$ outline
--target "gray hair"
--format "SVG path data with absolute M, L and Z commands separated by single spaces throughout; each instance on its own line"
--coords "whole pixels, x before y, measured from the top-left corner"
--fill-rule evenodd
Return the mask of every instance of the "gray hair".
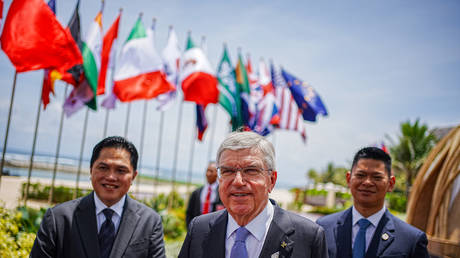
M 269 170 L 276 170 L 275 165 L 275 151 L 272 143 L 267 140 L 262 136 L 256 133 L 252 132 L 233 132 L 227 136 L 219 147 L 217 154 L 217 164 L 219 164 L 220 158 L 222 153 L 226 150 L 233 150 L 250 149 L 259 151 L 264 155 L 265 164 Z

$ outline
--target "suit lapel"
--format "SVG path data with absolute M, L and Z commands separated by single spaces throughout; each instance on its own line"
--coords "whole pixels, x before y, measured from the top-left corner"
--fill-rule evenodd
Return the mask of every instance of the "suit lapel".
M 228 213 L 225 209 L 220 216 L 217 216 L 215 220 L 211 220 L 209 223 L 210 230 L 208 234 L 205 238 L 203 242 L 201 247 L 203 250 L 203 257 L 215 258 L 216 257 L 225 257 L 225 243 L 226 233 L 228 218 Z
M 81 241 L 87 257 L 100 257 L 97 234 L 97 221 L 95 211 L 95 206 L 93 192 L 82 199 L 76 210 L 75 215 L 75 219 L 80 236 Z
M 336 233 L 336 235 L 337 255 L 341 254 L 341 257 L 351 257 L 352 255 L 352 219 L 352 211 L 350 207 L 344 214 L 343 214 L 337 222 Z
M 123 214 L 120 223 L 118 231 L 112 249 L 110 257 L 122 257 L 126 249 L 135 230 L 137 224 L 139 220 L 139 216 L 137 213 L 138 206 L 132 201 L 127 194 Z
M 378 247 L 377 256 L 381 256 L 383 253 L 394 240 L 394 235 L 395 229 L 393 220 L 392 216 L 388 210 L 386 210 L 380 222 L 379 223 L 379 227 L 381 223 L 382 224 L 382 228 L 381 232 L 377 235 L 374 234 L 373 241 L 371 241 L 374 242 L 374 238 L 379 243 Z
M 295 229 L 286 213 L 278 206 L 274 204 L 274 214 L 273 219 L 271 223 L 259 257 L 271 257 L 272 254 L 279 252 L 279 257 L 290 257 L 295 243 L 288 237 L 294 233 Z

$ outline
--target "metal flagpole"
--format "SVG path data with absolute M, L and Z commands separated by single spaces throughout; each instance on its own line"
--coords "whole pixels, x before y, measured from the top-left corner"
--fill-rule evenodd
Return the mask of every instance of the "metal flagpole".
M 64 113 L 64 108 L 62 108 L 61 112 L 59 128 L 58 135 L 56 150 L 55 159 L 53 170 L 52 182 L 51 184 L 53 187 L 50 187 L 49 195 L 49 199 L 48 202 L 51 203 L 53 199 L 51 199 L 54 194 L 54 187 L 55 181 L 57 170 L 58 161 L 59 157 L 61 140 L 62 136 L 62 132 L 65 112 Z M 67 95 L 68 85 L 69 87 L 68 82 L 65 87 L 65 93 L 64 91 L 63 101 L 65 102 Z
M 127 108 L 127 113 L 124 132 L 124 137 L 127 138 L 128 131 L 128 127 L 130 115 L 131 106 L 131 102 L 129 102 Z
M 140 179 L 140 173 L 142 164 L 142 160 L 144 143 L 144 138 L 146 122 L 147 113 L 148 101 L 146 100 L 144 101 L 143 116 L 141 132 L 141 137 L 140 142 L 139 163 L 138 170 L 139 172 L 137 176 L 136 183 L 136 190 L 135 192 L 137 196 L 139 193 Z M 139 197 L 139 196 L 136 197 L 140 198 Z
M 208 154 L 208 162 L 211 160 L 213 148 L 213 144 L 215 135 L 217 119 L 217 112 L 218 106 L 216 105 L 218 104 L 214 105 L 213 118 L 211 131 L 211 135 L 210 140 Z
M 195 127 L 191 127 L 193 128 L 192 139 L 192 141 L 190 151 L 189 169 L 188 174 L 187 185 L 186 189 L 187 197 L 189 194 L 189 187 L 191 183 L 192 173 L 193 166 L 194 152 L 195 144 L 195 140 L 197 136 L 197 130 Z
M 26 207 L 27 205 L 27 201 L 29 193 L 30 180 L 32 171 L 34 154 L 35 154 L 36 140 L 37 139 L 38 127 L 40 118 L 41 110 L 42 99 L 42 95 L 40 94 L 38 109 L 36 119 L 34 135 L 32 149 L 29 164 L 28 172 L 28 176 L 26 188 L 26 193 L 24 203 Z
M 11 95 L 9 111 L 8 112 L 8 116 L 6 130 L 4 142 L 2 150 L 2 156 L 0 168 L 0 189 L 1 187 L 1 179 L 3 172 L 5 156 L 9 131 L 10 124 L 11 118 L 12 109 L 14 100 L 14 96 L 15 92 L 17 75 L 17 71 L 15 71 L 14 78 Z
M 175 191 L 176 172 L 177 168 L 177 161 L 178 155 L 179 149 L 178 151 L 179 145 L 180 131 L 181 127 L 183 107 L 184 105 L 184 101 L 181 101 L 180 104 L 179 108 L 178 121 L 176 135 L 176 140 L 174 158 L 172 172 L 172 177 L 171 184 L 172 190 L 171 188 L 171 193 Z M 173 199 L 172 201 L 171 199 L 168 206 L 171 207 Z M 172 193 L 171 196 L 173 196 Z
M 109 109 L 106 109 L 106 113 L 104 127 L 103 134 L 103 138 L 106 138 L 107 134 L 108 125 L 109 117 Z
M 84 147 L 85 143 L 87 128 L 89 112 L 89 107 L 87 107 L 86 110 L 84 123 L 83 134 L 81 144 L 80 154 L 79 159 L 77 175 L 76 181 L 76 185 L 75 190 L 73 194 L 73 199 L 77 198 L 77 193 L 79 189 L 79 182 L 81 171 L 82 162 L 83 156 Z
M 157 152 L 156 163 L 155 171 L 154 190 L 154 195 L 156 195 L 156 192 L 158 185 L 159 176 L 161 151 L 162 140 L 162 136 L 164 116 L 164 111 L 161 111 L 160 114 L 160 128 L 158 136 Z

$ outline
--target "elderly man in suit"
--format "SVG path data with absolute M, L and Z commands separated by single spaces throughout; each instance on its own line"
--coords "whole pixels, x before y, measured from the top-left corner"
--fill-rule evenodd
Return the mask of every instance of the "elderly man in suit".
M 427 250 L 427 238 L 425 233 L 393 216 L 385 207 L 384 202 L 386 193 L 392 191 L 395 183 L 395 178 L 391 172 L 391 157 L 381 149 L 374 147 L 367 147 L 358 151 L 353 160 L 351 171 L 347 172 L 346 178 L 353 197 L 353 206 L 347 210 L 319 218 L 316 222 L 325 229 L 329 257 L 359 258 L 388 257 L 409 257 L 418 258 L 429 257 Z
M 213 160 L 207 165 L 206 176 L 207 183 L 194 191 L 192 193 L 189 200 L 186 212 L 186 225 L 188 229 L 189 224 L 194 217 L 221 209 L 223 209 L 223 206 L 220 200 L 218 190 L 217 171 L 216 164 Z
M 104 139 L 94 147 L 90 163 L 91 181 L 94 191 L 84 197 L 63 203 L 47 210 L 44 216 L 31 252 L 29 257 L 64 257 L 68 258 L 97 257 L 103 258 L 112 257 L 165 257 L 163 238 L 163 231 L 160 216 L 150 208 L 130 198 L 127 193 L 137 173 L 138 154 L 134 145 L 122 137 L 109 137 Z
M 191 221 L 187 235 L 180 252 L 179 258 L 197 258 L 204 257 L 208 258 L 291 257 L 327 257 L 327 249 L 323 229 L 308 219 L 282 209 L 273 201 L 269 199 L 269 194 L 274 188 L 277 178 L 277 174 L 275 166 L 275 152 L 272 144 L 263 137 L 253 132 L 235 132 L 226 137 L 218 149 L 217 160 L 219 179 L 219 191 L 221 199 L 226 209 L 196 217 Z

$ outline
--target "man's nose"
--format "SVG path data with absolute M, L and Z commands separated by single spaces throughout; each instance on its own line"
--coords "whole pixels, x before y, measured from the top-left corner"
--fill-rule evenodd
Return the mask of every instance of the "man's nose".
M 243 175 L 241 171 L 236 171 L 235 178 L 233 180 L 233 184 L 237 184 L 244 185 L 244 179 Z

